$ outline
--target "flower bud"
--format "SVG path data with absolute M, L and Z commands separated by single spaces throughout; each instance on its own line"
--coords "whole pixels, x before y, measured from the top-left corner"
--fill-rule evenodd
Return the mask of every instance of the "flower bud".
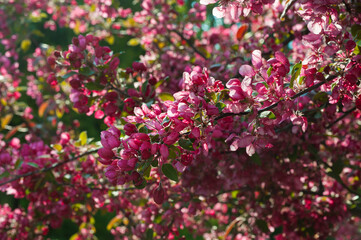
M 111 133 L 107 131 L 102 131 L 101 134 L 101 142 L 104 148 L 112 149 L 120 146 L 121 141 L 120 143 L 119 137 L 118 137 Z
M 154 202 L 160 205 L 164 202 L 165 196 L 165 192 L 161 185 L 159 185 L 153 192 L 153 198 Z
M 147 70 L 146 66 L 142 63 L 138 62 L 133 62 L 132 66 L 134 70 L 134 71 L 139 72 L 143 72 Z
M 100 148 L 98 151 L 98 155 L 102 158 L 98 161 L 105 165 L 107 165 L 111 164 L 112 160 L 112 159 L 114 156 L 114 154 L 112 150 L 107 148 Z
M 130 136 L 132 134 L 137 132 L 138 131 L 136 126 L 134 124 L 128 123 L 124 125 L 124 130 L 126 135 Z

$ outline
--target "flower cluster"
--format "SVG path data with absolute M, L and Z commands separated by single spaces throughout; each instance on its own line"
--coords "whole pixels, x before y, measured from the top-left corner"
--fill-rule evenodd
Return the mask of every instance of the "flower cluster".
M 0 190 L 10 204 L 0 204 L 0 239 L 43 239 L 53 236 L 56 228 L 61 228 L 64 219 L 70 219 L 80 228 L 72 235 L 71 239 L 92 239 L 99 235 L 96 229 L 106 216 L 110 220 L 100 227 L 106 229 L 117 239 L 327 239 L 359 239 L 361 171 L 360 125 L 361 111 L 361 19 L 358 13 L 360 4 L 349 0 L 292 1 L 266 0 L 202 0 L 198 2 L 176 0 L 145 0 L 131 9 L 120 8 L 118 1 L 49 1 L 21 0 L 0 6 L 0 33 L 2 46 L 0 51 Z M 208 17 L 206 5 L 214 4 L 213 15 L 224 20 Z M 58 33 L 71 32 L 59 41 L 51 37 Z M 130 47 L 123 52 L 112 51 L 127 42 Z M 16 23 L 19 19 L 28 31 L 20 33 Z M 132 58 L 132 52 L 142 49 L 142 55 Z

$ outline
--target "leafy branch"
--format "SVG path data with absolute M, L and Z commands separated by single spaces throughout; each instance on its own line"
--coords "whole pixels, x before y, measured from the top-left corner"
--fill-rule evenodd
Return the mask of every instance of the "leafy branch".
M 76 160 L 84 156 L 86 156 L 97 152 L 98 150 L 99 149 L 95 149 L 81 154 L 67 160 L 60 162 L 54 164 L 48 167 L 46 167 L 33 171 L 24 174 L 18 175 L 8 180 L 0 183 L 0 186 L 7 184 L 22 178 L 25 177 L 31 176 L 39 173 L 43 173 L 49 171 L 65 164 Z

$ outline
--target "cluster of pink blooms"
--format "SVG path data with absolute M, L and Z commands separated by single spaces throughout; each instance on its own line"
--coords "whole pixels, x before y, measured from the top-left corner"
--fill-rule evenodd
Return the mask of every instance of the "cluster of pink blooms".
M 53 229 L 61 227 L 64 219 L 70 219 L 80 226 L 73 239 L 93 239 L 96 234 L 94 215 L 105 210 L 116 214 L 106 227 L 116 239 L 334 239 L 354 239 L 360 237 L 361 139 L 361 87 L 361 19 L 359 2 L 348 0 L 290 1 L 268 0 L 202 0 L 198 2 L 163 0 L 143 0 L 138 11 L 120 8 L 111 0 L 86 0 L 81 4 L 74 0 L 60 1 L 21 0 L 0 7 L 0 35 L 2 45 L 0 55 L 0 191 L 17 199 L 27 199 L 27 207 L 0 204 L 0 239 L 44 239 Z M 77 35 L 66 50 L 29 40 L 40 33 L 21 36 L 13 22 L 18 17 L 30 25 L 41 21 L 46 29 L 71 28 Z M 103 46 L 102 42 L 118 39 L 124 34 L 132 36 L 132 41 L 140 44 L 145 50 L 139 61 L 124 69 L 119 67 L 127 53 L 114 53 L 111 46 Z M 88 118 L 102 119 L 109 128 L 98 133 L 100 141 L 96 142 L 79 130 L 85 123 L 68 114 L 71 121 L 61 118 L 72 109 Z M 225 25 L 213 26 L 207 16 L 207 5 L 213 7 L 212 14 Z M 26 103 L 31 98 L 35 103 Z

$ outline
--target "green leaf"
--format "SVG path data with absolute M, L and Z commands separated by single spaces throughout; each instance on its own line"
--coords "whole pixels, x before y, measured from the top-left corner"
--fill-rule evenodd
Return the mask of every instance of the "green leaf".
M 84 84 L 87 89 L 92 90 L 100 90 L 104 89 L 104 86 L 96 82 L 88 81 L 90 82 L 88 82 Z
M 273 68 L 271 65 L 267 71 L 268 78 L 271 74 L 273 69 Z
M 180 146 L 184 149 L 191 151 L 194 151 L 193 145 L 191 141 L 186 139 L 182 139 L 181 137 L 178 142 Z
M 37 168 L 39 168 L 39 165 L 35 163 L 31 162 L 28 162 L 27 165 Z
M 154 99 L 152 99 L 146 103 L 146 105 L 148 108 L 152 108 L 151 107 L 154 102 Z
M 163 92 L 159 94 L 158 97 L 163 101 L 173 101 L 175 100 L 172 94 L 165 92 Z
M 256 223 L 256 225 L 262 232 L 267 233 L 269 232 L 269 230 L 267 222 L 263 220 L 259 219 L 257 219 L 255 223 Z
M 282 233 L 283 231 L 283 226 L 279 226 L 278 228 L 277 226 L 272 234 L 277 235 Z
M 329 236 L 325 239 L 328 240 L 335 240 L 335 238 L 330 236 Z
M 7 171 L 3 172 L 0 176 L 0 180 L 2 178 L 9 177 L 10 175 L 11 174 Z
M 85 76 L 90 76 L 94 74 L 96 72 L 94 71 L 88 67 L 82 67 L 81 69 L 80 67 L 79 73 Z
M 143 177 L 142 182 L 140 185 L 136 185 L 134 186 L 138 189 L 144 189 L 146 187 L 147 183 L 145 179 Z M 134 181 L 133 182 L 134 184 Z
M 338 175 L 341 173 L 344 167 L 344 164 L 342 160 L 337 160 L 337 161 L 333 163 L 332 168 L 332 170 L 333 174 Z
M 158 166 L 158 161 L 159 160 L 155 159 L 151 162 L 151 166 L 156 167 Z
M 143 175 L 145 178 L 149 178 L 150 176 L 151 168 L 150 164 L 144 171 Z
M 260 118 L 266 118 L 266 117 L 270 119 L 276 119 L 276 118 L 275 114 L 271 111 L 263 111 L 262 113 L 261 111 Z
M 169 147 L 169 154 L 168 158 L 171 159 L 175 159 L 177 156 L 173 149 L 170 149 Z
M 170 120 L 168 116 L 166 116 L 163 120 L 161 124 L 163 127 L 163 124 L 170 122 Z
M 168 178 L 172 180 L 177 182 L 178 180 L 178 173 L 176 169 L 170 164 L 166 163 L 167 164 L 163 164 L 162 169 L 163 174 Z
M 254 153 L 251 157 L 252 162 L 258 165 L 261 165 L 262 163 L 262 162 L 258 154 L 256 153 Z
M 165 82 L 165 80 L 161 80 L 157 82 L 154 86 L 155 89 L 157 89 L 161 84 Z
M 79 74 L 76 72 L 73 71 L 69 72 L 61 77 L 62 79 L 66 79 L 74 75 Z
M 352 26 L 351 27 L 351 33 L 353 37 L 356 41 L 360 39 L 361 39 L 361 25 L 355 24 Z
M 295 78 L 296 80 L 299 76 L 302 68 L 302 61 L 300 61 L 300 62 L 294 65 L 292 69 L 291 74 L 290 87 L 291 88 L 293 89 Z
M 143 84 L 141 90 L 143 94 L 145 94 L 147 87 L 149 84 L 148 80 L 146 80 Z
M 153 131 L 149 130 L 146 126 L 144 126 L 140 128 L 139 131 L 141 133 L 145 133 L 147 134 Z
M 265 82 L 261 82 L 268 90 L 269 86 L 266 82 Z
M 226 106 L 227 105 L 221 102 L 217 102 L 219 103 L 216 103 L 216 106 L 219 110 L 219 112 L 222 112 L 223 110 Z
M 337 85 L 337 83 L 335 82 L 331 84 L 331 93 L 333 90 Z
M 360 51 L 361 53 L 360 48 L 358 45 L 357 45 L 354 50 L 353 53 L 356 55 L 360 55 Z M 361 42 L 360 45 L 361 47 Z
M 313 101 L 319 103 L 323 104 L 328 102 L 328 94 L 325 92 L 319 92 L 313 96 Z
M 154 233 L 152 229 L 147 229 L 146 234 L 146 240 L 150 240 L 155 239 L 153 237 L 153 233 Z
M 24 162 L 20 159 L 18 159 L 15 163 L 14 167 L 16 168 L 14 169 L 19 169 L 23 163 Z

